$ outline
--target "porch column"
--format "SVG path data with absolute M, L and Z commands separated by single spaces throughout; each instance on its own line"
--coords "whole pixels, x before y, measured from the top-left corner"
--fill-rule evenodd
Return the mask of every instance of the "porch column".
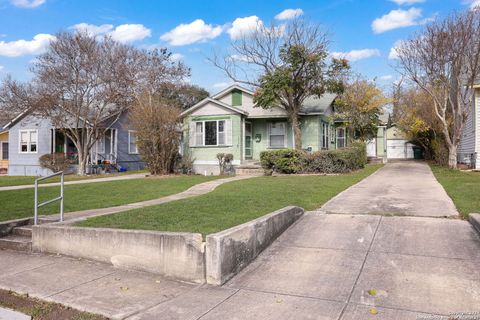
M 116 160 L 118 156 L 117 153 L 118 149 L 117 151 L 118 145 L 118 131 L 117 129 L 113 129 L 115 130 L 115 136 L 114 149 L 115 151 L 114 153 Z
M 241 162 L 245 161 L 245 133 L 246 135 L 245 127 L 245 119 L 243 116 L 241 122 L 242 127 L 242 131 L 241 129 L 242 135 L 241 153 Z
M 55 129 L 52 129 L 52 154 L 55 154 L 56 152 L 56 134 Z
M 114 154 L 113 147 L 113 142 L 114 134 L 113 130 L 115 129 L 110 129 L 110 153 L 113 154 Z M 112 158 L 111 160 L 113 160 Z
M 292 130 L 292 149 L 295 149 L 296 148 L 295 143 L 295 131 L 293 125 L 291 126 Z M 303 147 L 302 145 L 301 147 Z

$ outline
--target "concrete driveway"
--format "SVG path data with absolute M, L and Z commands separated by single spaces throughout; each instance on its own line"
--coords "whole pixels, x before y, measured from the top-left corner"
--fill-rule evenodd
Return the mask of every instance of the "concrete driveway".
M 389 163 L 375 173 L 338 195 L 323 206 L 321 210 L 327 213 L 360 214 L 401 215 L 439 217 L 457 216 L 458 213 L 452 201 L 448 196 L 443 188 L 436 180 L 428 165 L 424 162 L 405 161 Z

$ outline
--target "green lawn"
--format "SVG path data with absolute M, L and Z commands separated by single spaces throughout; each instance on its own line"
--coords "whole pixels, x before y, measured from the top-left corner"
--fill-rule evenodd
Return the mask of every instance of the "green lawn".
M 140 201 L 153 199 L 183 191 L 196 184 L 218 178 L 216 177 L 207 177 L 198 175 L 196 176 L 180 176 L 160 178 L 148 178 L 87 184 L 71 185 L 65 186 L 65 212 L 77 211 L 82 210 L 115 206 Z M 34 188 L 28 189 L 5 191 L 0 191 L 0 221 L 8 220 L 26 217 L 33 216 L 34 198 Z M 39 188 L 39 197 L 40 201 L 51 199 L 59 195 L 59 187 L 46 187 L 44 188 Z M 59 208 L 58 204 L 53 204 L 40 209 L 40 214 L 50 214 L 59 212 Z
M 470 213 L 476 213 L 480 212 L 480 172 L 466 172 L 457 170 L 453 170 L 443 167 L 432 165 L 431 167 L 433 172 L 437 179 L 442 185 L 455 204 L 458 210 L 464 218 L 467 218 Z
M 12 186 L 27 185 L 33 185 L 36 178 L 39 178 L 34 176 L 0 176 L 0 187 Z M 87 176 L 80 176 L 75 174 L 65 175 L 65 181 L 72 181 L 94 179 L 117 176 L 122 175 L 126 175 L 140 173 L 149 173 L 145 170 L 141 170 L 139 171 L 129 171 L 120 173 L 112 174 L 95 175 Z M 53 177 L 53 178 L 39 182 L 42 184 L 45 183 L 52 183 L 60 181 L 60 177 Z
M 297 176 L 261 177 L 227 183 L 219 187 L 215 191 L 199 197 L 172 202 L 159 205 L 91 219 L 78 223 L 77 226 L 92 227 L 104 227 L 128 229 L 137 229 L 171 231 L 198 232 L 204 234 L 214 233 L 248 221 L 273 211 L 289 205 L 297 205 L 309 210 L 317 209 L 324 203 L 343 190 L 366 177 L 381 167 L 381 165 L 369 165 L 364 169 L 354 173 L 336 176 Z

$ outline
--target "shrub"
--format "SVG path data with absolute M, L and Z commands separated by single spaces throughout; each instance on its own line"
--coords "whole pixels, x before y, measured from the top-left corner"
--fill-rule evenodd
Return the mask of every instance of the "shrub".
M 57 172 L 66 170 L 72 163 L 73 165 L 73 161 L 67 158 L 64 153 L 56 153 L 54 154 L 46 154 L 42 155 L 39 159 L 39 163 L 42 168 L 50 169 L 53 172 Z
M 219 163 L 220 171 L 220 175 L 224 175 L 225 173 L 229 174 L 233 174 L 234 173 L 234 169 L 232 164 L 233 158 L 233 154 L 217 153 L 217 158 Z
M 344 149 L 319 151 L 312 154 L 309 154 L 303 151 L 289 149 L 285 149 L 273 151 L 265 151 L 261 153 L 261 160 L 262 166 L 267 173 L 275 172 L 288 174 L 295 173 L 344 173 L 359 169 L 364 167 L 367 161 L 366 150 L 365 144 L 360 142 L 355 142 L 349 147 Z

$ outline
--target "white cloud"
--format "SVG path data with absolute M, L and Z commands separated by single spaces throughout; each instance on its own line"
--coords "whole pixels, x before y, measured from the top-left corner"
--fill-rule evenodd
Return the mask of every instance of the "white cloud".
M 423 3 L 427 0 L 389 0 L 399 5 L 410 5 L 419 3 Z
M 470 5 L 470 9 L 473 9 L 477 7 L 480 7 L 480 0 L 466 0 L 465 3 Z
M 31 40 L 20 40 L 8 42 L 0 41 L 0 56 L 17 57 L 17 56 L 38 54 L 43 53 L 49 44 L 49 42 L 55 39 L 54 35 L 46 34 L 38 34 Z
M 395 60 L 399 58 L 397 48 L 401 46 L 403 42 L 402 40 L 399 40 L 395 42 L 393 46 L 390 50 L 388 58 L 392 60 Z
M 96 25 L 85 23 L 80 23 L 70 27 L 73 29 L 77 31 L 78 32 L 85 32 L 89 34 L 90 36 L 94 36 L 104 34 L 110 31 L 114 28 L 114 26 L 110 24 Z
M 4 66 L 0 65 L 0 71 L 1 73 L 4 68 Z
M 298 8 L 296 9 L 287 9 L 281 12 L 275 16 L 275 19 L 280 20 L 288 20 L 293 19 L 300 16 L 304 13 L 302 9 Z
M 141 40 L 151 36 L 151 30 L 147 28 L 141 24 L 124 24 L 118 26 L 112 31 L 108 34 L 115 40 L 124 43 L 128 43 Z
M 344 58 L 352 62 L 371 57 L 376 56 L 380 56 L 380 51 L 377 49 L 361 49 L 359 50 L 352 50 L 348 52 L 333 52 L 332 51 L 331 56 L 335 58 Z
M 260 17 L 254 16 L 248 16 L 250 17 L 237 18 L 233 21 L 232 25 L 227 31 L 231 39 L 238 39 L 247 36 L 259 28 L 263 28 L 263 21 L 258 18 Z
M 80 23 L 70 27 L 80 32 L 87 32 L 90 36 L 105 35 L 109 35 L 113 39 L 122 43 L 128 43 L 141 40 L 151 36 L 151 30 L 147 28 L 141 24 L 126 24 L 120 25 L 114 28 L 114 26 L 110 24 L 96 25 L 85 23 Z
M 386 81 L 394 79 L 393 78 L 393 76 L 391 75 L 382 75 L 384 76 L 380 76 L 378 79 L 382 81 Z
M 407 10 L 399 9 L 390 11 L 389 13 L 385 15 L 380 18 L 375 19 L 372 23 L 372 28 L 375 34 L 382 33 L 394 29 L 417 25 L 422 22 L 417 20 L 422 17 L 422 11 L 421 9 L 413 7 Z
M 170 56 L 170 60 L 176 62 L 174 61 L 178 61 L 184 58 L 184 55 L 183 55 L 179 53 L 174 53 Z
M 198 19 L 188 24 L 181 24 L 161 36 L 160 39 L 164 41 L 168 41 L 170 45 L 175 46 L 179 46 L 186 45 L 198 42 L 204 42 L 210 39 L 213 39 L 217 37 L 222 33 L 223 29 L 221 26 L 215 26 L 207 24 L 201 19 Z
M 45 0 L 11 0 L 11 2 L 14 6 L 22 8 L 35 8 L 45 3 L 47 1 Z

